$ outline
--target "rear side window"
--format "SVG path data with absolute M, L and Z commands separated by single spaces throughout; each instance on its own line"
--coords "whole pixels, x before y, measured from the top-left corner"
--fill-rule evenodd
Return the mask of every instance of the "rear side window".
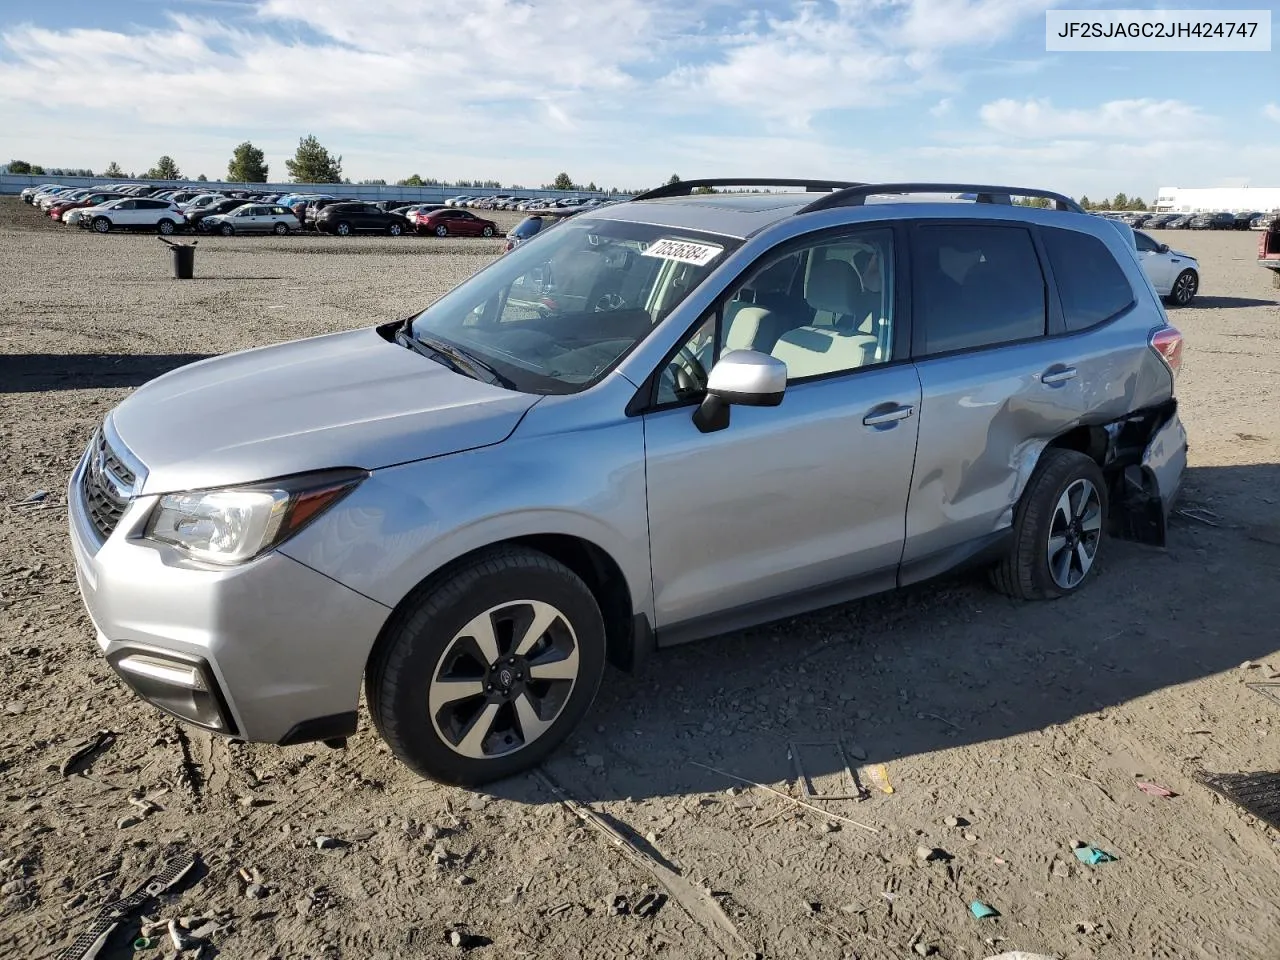
M 1106 245 L 1100 240 L 1088 234 L 1057 228 L 1043 228 L 1042 234 L 1063 309 L 1066 326 L 1069 331 L 1080 331 L 1101 323 L 1128 308 L 1134 301 L 1134 295 L 1128 280 Z M 1143 236 L 1138 234 L 1140 249 Z
M 915 317 L 922 332 L 924 353 L 932 354 L 984 347 L 1043 336 L 1046 331 L 1046 291 L 1044 278 L 1030 233 L 1021 227 L 957 224 L 953 225 L 920 225 L 913 233 L 913 254 Z

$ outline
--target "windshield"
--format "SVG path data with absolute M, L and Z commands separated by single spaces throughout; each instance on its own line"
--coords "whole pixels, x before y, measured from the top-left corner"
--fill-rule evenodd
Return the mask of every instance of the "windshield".
M 741 241 L 666 227 L 609 220 L 574 220 L 524 243 L 444 296 L 409 322 L 412 336 L 448 342 L 487 364 L 520 391 L 539 393 L 572 393 L 594 384 L 652 331 Z

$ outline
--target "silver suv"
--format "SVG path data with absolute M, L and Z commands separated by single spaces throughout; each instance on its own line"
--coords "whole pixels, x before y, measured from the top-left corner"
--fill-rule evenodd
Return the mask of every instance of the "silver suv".
M 355 731 L 362 680 L 373 722 L 400 759 L 424 776 L 471 785 L 512 774 L 542 759 L 586 714 L 609 661 L 627 668 L 652 650 L 909 584 L 970 563 L 989 567 L 996 588 L 1019 599 L 1054 599 L 1083 588 L 1108 534 L 1159 544 L 1187 457 L 1173 394 L 1182 346 L 1137 258 L 1130 229 L 1083 213 L 1070 199 L 1042 191 L 956 184 L 861 184 L 760 180 L 746 185 L 802 189 L 690 195 L 729 181 L 687 181 L 578 216 L 518 247 L 405 321 L 202 360 L 147 383 L 108 415 L 69 480 L 70 524 L 80 586 L 107 661 L 141 697 L 183 719 L 234 738 L 278 743 L 339 742 Z M 1009 202 L 1022 194 L 1052 201 L 1044 210 Z

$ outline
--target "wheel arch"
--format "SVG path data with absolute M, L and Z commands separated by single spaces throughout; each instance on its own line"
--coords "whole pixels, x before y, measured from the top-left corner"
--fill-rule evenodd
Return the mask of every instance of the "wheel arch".
M 394 607 L 375 640 L 366 662 L 373 663 L 405 612 L 457 570 L 471 562 L 478 556 L 508 547 L 521 547 L 542 553 L 567 567 L 583 580 L 599 605 L 605 626 L 608 662 L 620 669 L 630 671 L 636 669 L 653 647 L 653 636 L 647 615 L 636 610 L 633 596 L 622 568 L 609 552 L 592 541 L 578 535 L 559 533 L 535 533 L 500 539 L 471 549 L 455 557 L 420 579 Z

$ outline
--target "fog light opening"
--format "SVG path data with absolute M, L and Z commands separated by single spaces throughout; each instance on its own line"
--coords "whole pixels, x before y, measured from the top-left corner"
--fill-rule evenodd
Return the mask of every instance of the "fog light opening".
M 153 705 L 179 718 L 219 733 L 234 733 L 215 683 L 205 662 L 174 659 L 148 652 L 122 651 L 108 659 L 116 671 L 135 693 Z

